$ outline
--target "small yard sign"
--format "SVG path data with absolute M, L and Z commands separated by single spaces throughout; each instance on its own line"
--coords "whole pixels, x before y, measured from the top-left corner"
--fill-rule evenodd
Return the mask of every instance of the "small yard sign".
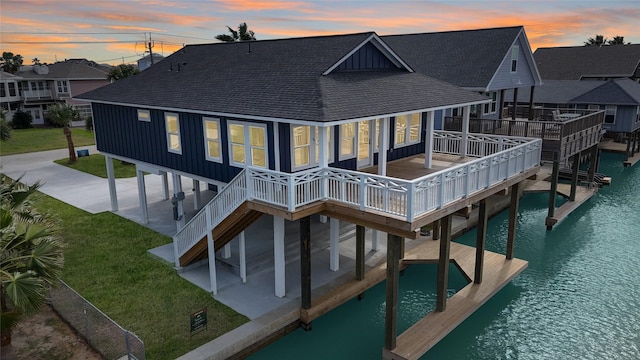
M 191 314 L 190 319 L 190 327 L 191 335 L 198 330 L 207 329 L 207 309 L 206 307 L 202 309 Z

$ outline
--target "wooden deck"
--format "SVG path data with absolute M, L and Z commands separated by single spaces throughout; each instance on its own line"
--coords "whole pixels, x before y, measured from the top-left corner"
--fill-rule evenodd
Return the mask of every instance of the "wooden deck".
M 477 159 L 472 157 L 465 157 L 457 155 L 438 153 L 434 153 L 432 157 L 432 167 L 429 169 L 425 168 L 425 154 L 420 154 L 409 157 L 388 162 L 387 165 L 387 176 L 393 177 L 406 180 L 410 180 L 422 177 L 445 169 Z M 360 171 L 372 174 L 377 174 L 378 166 L 374 166 L 368 168 L 360 169 Z
M 607 139 L 600 142 L 598 148 L 601 150 L 609 152 L 620 153 L 625 154 L 627 151 L 627 144 L 625 143 L 616 142 L 610 139 Z M 623 166 L 626 167 L 634 166 L 640 159 L 640 153 L 635 153 L 634 155 L 623 161 Z
M 447 309 L 442 312 L 433 311 L 408 329 L 397 338 L 396 348 L 392 350 L 383 349 L 383 359 L 396 360 L 403 359 L 418 359 L 481 306 L 490 298 L 527 267 L 528 263 L 520 259 L 506 260 L 505 255 L 485 251 L 483 282 L 479 284 L 470 283 L 447 300 Z M 468 278 L 472 279 L 474 275 L 475 259 L 475 248 L 451 242 L 451 258 Z M 427 259 L 437 259 L 439 248 L 439 241 L 433 241 L 406 257 L 402 263 L 423 262 Z

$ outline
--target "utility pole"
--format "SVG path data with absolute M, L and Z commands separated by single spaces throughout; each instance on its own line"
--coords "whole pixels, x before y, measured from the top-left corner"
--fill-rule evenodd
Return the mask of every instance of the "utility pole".
M 154 63 L 152 48 L 153 47 L 153 43 L 151 39 L 151 31 L 149 34 L 149 38 L 148 47 L 151 65 L 155 64 Z

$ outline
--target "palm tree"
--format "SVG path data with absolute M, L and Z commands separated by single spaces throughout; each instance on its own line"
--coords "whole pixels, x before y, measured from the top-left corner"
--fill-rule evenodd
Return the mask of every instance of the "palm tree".
M 597 34 L 595 38 L 590 38 L 585 42 L 584 43 L 585 46 L 599 46 L 606 45 L 607 41 L 608 40 L 602 36 L 604 35 L 601 35 Z
M 70 126 L 72 121 L 80 120 L 80 115 L 77 109 L 72 105 L 64 103 L 58 103 L 49 107 L 47 111 L 50 120 L 55 124 L 63 127 L 63 132 L 67 140 L 69 155 L 69 163 L 75 163 L 77 159 L 76 156 Z
M 227 25 L 228 30 L 232 35 L 224 34 L 216 35 L 216 39 L 224 42 L 247 41 L 256 40 L 254 31 L 248 30 L 247 22 L 244 22 L 238 25 L 238 31 L 235 30 L 228 26 Z
M 630 42 L 625 43 L 624 38 L 624 36 L 615 36 L 610 40 L 608 40 L 607 44 L 610 45 L 621 45 L 630 44 Z
M 63 264 L 62 242 L 58 236 L 56 227 L 47 217 L 37 213 L 30 205 L 29 198 L 40 187 L 39 183 L 29 186 L 21 184 L 18 180 L 9 181 L 3 177 L 0 181 L 0 279 L 1 317 L 0 324 L 2 353 L 6 355 L 10 350 L 12 330 L 23 317 L 37 311 L 44 302 L 48 290 L 58 278 L 62 270 Z

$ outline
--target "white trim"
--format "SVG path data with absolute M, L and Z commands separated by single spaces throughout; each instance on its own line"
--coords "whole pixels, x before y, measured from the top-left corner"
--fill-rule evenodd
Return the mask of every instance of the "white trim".
M 167 143 L 167 150 L 172 153 L 178 154 L 182 154 L 181 134 L 180 127 L 180 120 L 179 115 L 180 114 L 176 113 L 164 112 L 165 126 L 165 131 Z M 176 118 L 177 128 L 177 133 L 173 133 L 169 131 L 168 124 L 169 118 L 170 116 L 174 116 Z M 177 135 L 179 142 L 179 147 L 176 149 L 171 147 L 171 135 Z
M 400 68 L 403 68 L 409 72 L 414 72 L 414 70 L 407 64 L 390 48 L 377 36 L 378 35 L 374 33 L 354 48 L 330 67 L 326 71 L 321 74 L 324 75 L 328 75 L 339 66 L 347 59 L 352 55 L 359 50 L 366 44 L 370 42 L 379 50 L 395 65 Z
M 291 172 L 317 167 L 322 163 L 321 154 L 317 153 L 321 151 L 320 132 L 321 126 L 311 125 L 305 125 L 291 124 L 289 128 L 290 146 Z M 294 127 L 305 127 L 309 127 L 310 142 L 309 147 L 309 163 L 299 166 L 295 166 L 295 148 Z M 327 131 L 329 138 L 328 147 L 328 155 L 326 160 L 328 164 L 333 161 L 333 146 L 332 146 L 335 137 L 332 135 L 333 127 L 327 127 L 328 131 Z
M 263 168 L 268 169 L 269 167 L 268 131 L 267 124 L 242 121 L 232 120 L 227 120 L 227 142 L 229 165 L 243 168 L 248 166 L 263 167 L 252 163 L 251 155 L 250 130 L 249 132 L 250 127 L 262 128 L 264 131 L 264 140 L 265 164 Z M 233 161 L 233 150 L 230 131 L 232 125 L 238 125 L 243 127 L 244 141 L 244 147 L 245 163 L 241 163 Z
M 202 117 L 203 132 L 205 156 L 205 160 L 219 163 L 223 163 L 222 143 L 221 132 L 221 123 L 219 118 Z M 210 139 L 207 135 L 207 122 L 217 123 L 218 140 L 210 140 L 213 141 L 217 141 L 219 150 L 219 157 L 214 157 L 210 156 L 209 151 L 209 143 Z
M 422 112 L 442 110 L 454 107 L 460 107 L 468 105 L 481 104 L 491 101 L 488 99 L 456 104 L 451 104 L 394 113 L 373 115 L 357 118 L 352 118 L 326 121 L 324 120 L 309 120 L 293 119 L 269 117 L 209 111 L 179 108 L 156 106 L 128 103 L 123 103 L 104 101 L 99 101 L 78 97 L 73 97 L 76 99 L 102 104 L 137 108 L 143 106 L 147 108 L 174 112 L 174 111 L 192 114 L 196 114 L 230 118 L 245 120 L 253 120 L 280 123 L 299 124 L 303 125 L 322 126 L 328 127 L 350 122 L 360 121 L 393 116 L 416 112 Z

